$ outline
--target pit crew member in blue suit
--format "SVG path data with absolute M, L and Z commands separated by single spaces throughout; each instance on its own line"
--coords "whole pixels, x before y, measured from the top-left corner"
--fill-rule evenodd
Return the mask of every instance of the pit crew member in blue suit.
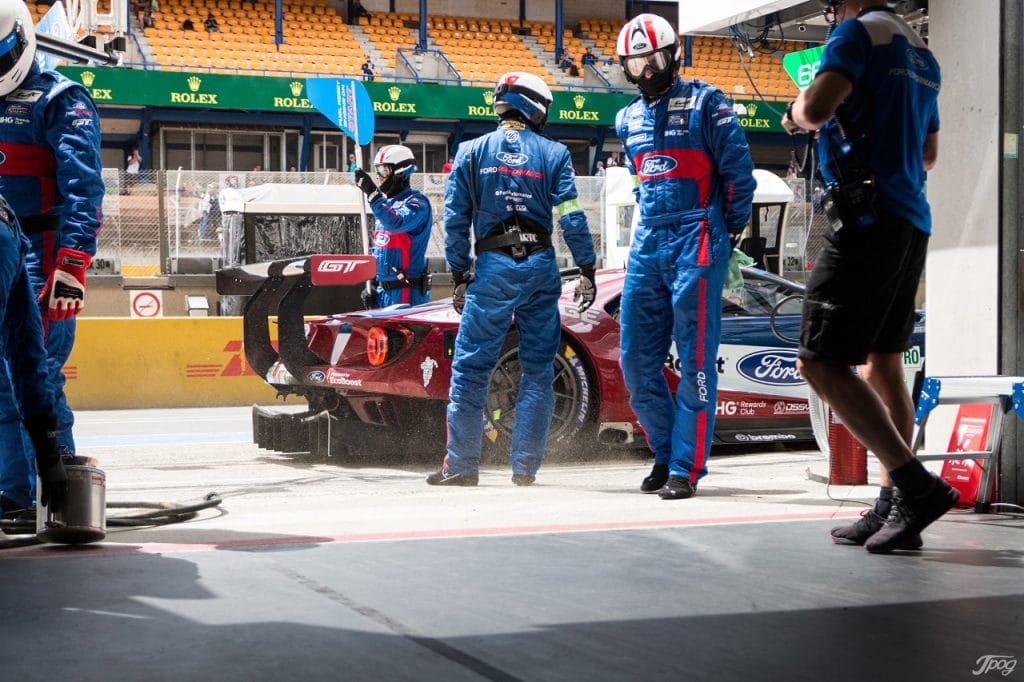
M 553 209 L 557 208 L 561 229 L 581 275 L 576 291 L 581 313 L 593 303 L 595 253 L 586 218 L 579 204 L 570 154 L 565 146 L 541 135 L 552 101 L 551 91 L 541 78 L 529 73 L 513 72 L 500 77 L 494 92 L 494 107 L 501 120 L 496 131 L 459 146 L 446 189 L 445 202 L 446 259 L 455 285 L 452 304 L 462 317 L 455 345 L 447 420 L 448 436 L 443 468 L 427 477 L 429 485 L 477 485 L 488 381 L 514 317 L 520 337 L 519 358 L 521 372 L 510 455 L 513 484 L 531 485 L 543 459 L 553 406 L 553 364 L 561 338 L 558 302 L 562 286 L 552 241 Z M 475 275 L 471 275 L 471 231 L 476 257 Z
M 621 365 L 631 405 L 645 431 L 656 463 L 641 485 L 643 492 L 657 492 L 664 499 L 691 498 L 701 477 L 706 474 L 713 433 L 717 396 L 717 356 L 721 324 L 721 297 L 730 254 L 750 216 L 754 188 L 753 167 L 745 134 L 721 92 L 699 81 L 685 82 L 679 78 L 680 44 L 670 23 L 656 15 L 641 14 L 621 28 L 616 47 L 626 78 L 638 86 L 641 94 L 617 114 L 616 127 L 630 167 L 638 179 L 639 224 L 631 246 L 621 304 Z M 679 387 L 674 401 L 662 371 L 673 339 L 681 362 Z
M 4 359 L 0 376 L 0 445 L 20 456 L 6 456 L 0 476 L 0 502 L 4 518 L 16 518 L 32 506 L 35 475 L 22 443 L 22 423 L 33 446 L 36 467 L 42 486 L 39 497 L 41 504 L 56 508 L 62 504 L 66 488 L 66 475 L 57 449 L 54 408 L 54 393 L 47 369 L 40 310 L 30 283 L 25 263 L 29 243 L 21 231 L 14 214 L 5 200 L 0 196 L 0 342 Z
M 376 278 L 370 291 L 363 294 L 363 301 L 367 308 L 384 307 L 396 304 L 419 304 L 429 300 L 429 277 L 426 271 L 425 255 L 429 242 L 433 218 L 431 206 L 426 196 L 410 187 L 411 176 L 416 170 L 413 152 L 403 145 L 388 145 L 380 149 L 375 156 L 373 164 L 379 185 L 362 169 L 355 169 L 356 183 L 366 195 L 375 219 L 372 254 L 376 257 L 377 269 Z
M 96 250 L 96 238 L 102 224 L 103 181 L 101 173 L 99 116 L 85 88 L 52 70 L 41 70 L 35 61 L 36 39 L 31 16 L 25 4 L 19 0 L 0 0 L 0 139 L 0 193 L 7 198 L 32 246 L 26 259 L 30 279 L 42 309 L 49 376 L 54 387 L 57 421 L 57 441 L 62 454 L 74 454 L 75 447 L 72 432 L 74 418 L 65 398 L 63 368 L 74 344 L 76 317 L 85 305 L 86 271 Z M 0 464 L 3 468 L 26 457 L 25 452 L 9 443 L 0 444 Z

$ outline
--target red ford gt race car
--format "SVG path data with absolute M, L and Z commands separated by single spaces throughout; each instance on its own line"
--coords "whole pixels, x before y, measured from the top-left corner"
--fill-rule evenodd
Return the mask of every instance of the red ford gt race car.
M 305 318 L 301 305 L 311 288 L 328 284 L 359 286 L 373 275 L 373 259 L 363 256 L 310 256 L 253 267 L 241 266 L 217 273 L 220 293 L 250 294 L 244 317 L 246 355 L 251 367 L 281 394 L 304 396 L 310 408 L 299 414 L 253 407 L 254 439 L 259 446 L 280 452 L 309 453 L 314 458 L 338 456 L 354 451 L 403 457 L 413 454 L 442 457 L 445 439 L 445 411 L 459 317 L 447 299 L 421 305 Z M 744 269 L 744 287 L 723 297 L 722 339 L 718 358 L 719 386 L 715 442 L 747 444 L 813 440 L 808 407 L 808 388 L 795 368 L 802 286 L 759 269 Z M 596 304 L 580 316 L 572 299 L 573 281 L 569 270 L 561 302 L 562 340 L 555 362 L 555 400 L 548 455 L 590 453 L 609 446 L 646 448 L 645 437 L 629 405 L 619 367 L 619 307 L 625 274 L 623 270 L 598 271 Z M 503 460 L 514 422 L 519 377 L 517 332 L 513 324 L 491 377 L 486 409 L 488 450 Z M 923 339 L 923 318 L 915 331 L 915 348 L 907 354 L 909 364 L 921 366 Z M 671 388 L 679 382 L 674 347 L 664 362 Z M 270 343 L 269 319 L 277 314 L 278 350 Z

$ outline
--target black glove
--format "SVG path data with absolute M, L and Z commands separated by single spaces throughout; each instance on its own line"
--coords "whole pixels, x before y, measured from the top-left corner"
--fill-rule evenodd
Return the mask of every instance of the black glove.
M 728 234 L 731 247 L 731 251 L 738 248 L 742 238 L 743 231 L 729 232 Z
M 365 286 L 360 295 L 364 306 L 367 310 L 376 307 L 378 302 L 378 294 L 375 287 L 367 289 Z
M 67 476 L 57 448 L 56 431 L 56 417 L 52 415 L 26 417 L 24 424 L 35 450 L 36 468 L 41 484 L 38 494 L 38 503 L 51 509 L 60 510 L 64 504 L 67 492 Z
M 383 196 L 379 188 L 369 175 L 361 169 L 355 169 L 354 174 L 356 184 L 364 193 L 367 197 L 368 203 L 372 204 Z
M 578 312 L 582 314 L 593 304 L 596 295 L 595 270 L 594 264 L 579 266 L 580 276 L 575 289 L 573 300 L 579 302 Z
M 472 281 L 472 277 L 468 271 L 452 271 L 452 278 L 454 286 L 452 301 L 455 311 L 460 315 L 462 314 L 466 303 L 466 291 L 468 284 Z

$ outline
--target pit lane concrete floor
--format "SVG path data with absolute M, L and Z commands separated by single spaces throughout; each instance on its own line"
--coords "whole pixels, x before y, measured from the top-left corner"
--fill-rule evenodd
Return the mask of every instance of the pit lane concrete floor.
M 193 502 L 216 490 L 224 504 L 184 524 L 136 529 L 110 528 L 104 543 L 81 547 L 39 545 L 1 550 L 0 680 L 667 680 L 943 680 L 1016 679 L 1024 652 L 1024 520 L 1008 515 L 951 514 L 926 532 L 923 551 L 883 557 L 828 542 L 828 528 L 855 517 L 874 493 L 870 487 L 830 487 L 809 480 L 807 470 L 821 464 L 818 452 L 786 451 L 716 458 L 695 499 L 669 502 L 636 491 L 649 464 L 635 459 L 543 467 L 535 487 L 514 488 L 506 468 L 486 469 L 477 489 L 430 488 L 422 481 L 429 466 L 307 464 L 260 450 L 248 443 L 248 409 L 80 413 L 78 430 L 81 453 L 96 457 L 107 476 L 108 501 Z

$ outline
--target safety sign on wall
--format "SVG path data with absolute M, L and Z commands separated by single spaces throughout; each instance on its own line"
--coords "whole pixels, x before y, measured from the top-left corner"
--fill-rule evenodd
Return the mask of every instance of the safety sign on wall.
M 134 290 L 129 292 L 131 317 L 134 318 L 154 318 L 163 316 L 162 290 Z

